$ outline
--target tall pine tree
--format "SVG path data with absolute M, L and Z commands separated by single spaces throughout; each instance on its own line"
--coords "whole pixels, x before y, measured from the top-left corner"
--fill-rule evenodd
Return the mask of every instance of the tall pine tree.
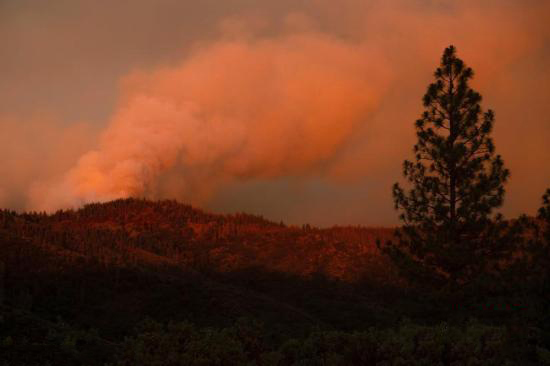
M 451 46 L 444 50 L 440 65 L 435 72 L 435 82 L 430 84 L 423 99 L 425 110 L 415 124 L 418 141 L 414 147 L 415 161 L 404 161 L 403 174 L 412 187 L 407 192 L 396 182 L 393 187 L 395 208 L 402 211 L 400 215 L 403 225 L 397 232 L 397 241 L 385 243 L 383 249 L 395 262 L 403 275 L 415 284 L 455 289 L 471 282 L 481 274 L 489 273 L 498 267 L 498 260 L 508 254 L 511 248 L 511 240 L 503 240 L 502 233 L 506 231 L 501 215 L 493 215 L 493 210 L 503 204 L 504 190 L 503 186 L 509 176 L 509 171 L 505 169 L 501 157 L 495 154 L 495 147 L 490 136 L 494 122 L 494 113 L 490 110 L 483 112 L 480 103 L 483 97 L 468 85 L 474 74 L 456 54 L 455 47 Z

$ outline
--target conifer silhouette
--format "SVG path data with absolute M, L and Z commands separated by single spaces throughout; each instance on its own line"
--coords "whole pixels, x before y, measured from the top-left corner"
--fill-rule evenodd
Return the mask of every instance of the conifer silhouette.
M 482 96 L 468 85 L 473 76 L 473 70 L 457 57 L 455 46 L 450 46 L 444 50 L 440 65 L 435 72 L 435 82 L 430 84 L 423 99 L 425 110 L 415 125 L 418 140 L 414 147 L 415 161 L 404 161 L 402 174 L 413 187 L 407 191 L 396 182 L 393 187 L 393 196 L 396 209 L 401 210 L 400 219 L 404 226 L 397 231 L 397 242 L 386 242 L 383 249 L 395 262 L 404 276 L 418 284 L 433 286 L 448 286 L 454 289 L 469 282 L 487 270 L 510 251 L 512 242 L 502 238 L 506 226 L 500 214 L 493 215 L 493 210 L 503 203 L 504 191 L 503 187 L 509 176 L 500 156 L 495 154 L 495 146 L 490 136 L 494 122 L 493 110 L 482 111 L 480 104 Z

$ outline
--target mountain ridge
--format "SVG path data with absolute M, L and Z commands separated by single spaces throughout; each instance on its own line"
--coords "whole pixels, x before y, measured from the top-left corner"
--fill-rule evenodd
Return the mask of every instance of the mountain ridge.
M 153 264 L 163 263 L 186 268 L 207 267 L 224 272 L 252 267 L 261 267 L 271 271 L 285 272 L 305 276 L 321 272 L 331 278 L 349 281 L 357 280 L 375 267 L 386 270 L 388 264 L 378 251 L 375 244 L 376 239 L 388 240 L 392 237 L 393 228 L 337 227 L 322 229 L 303 224 L 302 228 L 269 221 L 260 216 L 242 213 L 232 214 L 213 214 L 173 200 L 157 201 L 130 198 L 101 203 L 88 204 L 77 210 L 60 210 L 52 214 L 30 212 L 18 213 L 7 210 L 0 210 L 0 230 L 5 230 L 44 249 L 78 257 L 91 257 L 107 262 L 149 261 Z

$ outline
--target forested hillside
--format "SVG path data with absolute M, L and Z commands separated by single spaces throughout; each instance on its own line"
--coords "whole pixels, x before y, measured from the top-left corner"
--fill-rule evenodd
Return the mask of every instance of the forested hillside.
M 55 260 L 69 266 L 76 265 L 81 268 L 93 263 L 115 268 L 125 268 L 137 265 L 165 266 L 188 270 L 195 269 L 207 269 L 212 271 L 227 272 L 253 267 L 260 267 L 265 270 L 307 276 L 318 273 L 334 279 L 356 281 L 365 276 L 388 276 L 387 264 L 378 253 L 375 243 L 376 239 L 389 239 L 393 233 L 391 229 L 374 229 L 358 227 L 336 227 L 328 229 L 311 228 L 308 224 L 300 228 L 273 223 L 260 217 L 246 214 L 226 215 L 215 215 L 172 201 L 153 202 L 144 200 L 127 199 L 101 204 L 90 204 L 76 211 L 60 211 L 52 215 L 41 213 L 18 214 L 8 211 L 0 211 L 0 227 L 3 235 L 24 242 L 24 246 L 16 250 L 30 250 L 24 261 L 34 261 L 32 251 L 42 251 L 55 256 Z M 3 248 L 7 256 L 20 255 L 24 253 Z M 38 260 L 44 260 L 42 254 Z
M 128 199 L 101 204 L 90 204 L 76 211 L 60 211 L 53 214 L 0 211 L 0 252 L 2 303 L 10 309 L 26 311 L 31 318 L 38 317 L 40 324 L 61 319 L 81 329 L 98 329 L 101 336 L 115 342 L 131 332 L 133 327 L 148 317 L 162 321 L 190 320 L 200 325 L 222 326 L 231 324 L 238 317 L 249 316 L 278 325 L 286 332 L 300 334 L 316 324 L 340 324 L 345 327 L 358 327 L 355 311 L 364 311 L 363 322 L 371 320 L 374 302 L 358 301 L 363 295 L 352 291 L 351 284 L 367 280 L 395 281 L 394 273 L 388 270 L 388 263 L 377 253 L 375 240 L 380 237 L 389 238 L 392 234 L 390 229 L 370 229 L 355 227 L 324 229 L 290 227 L 247 214 L 215 215 L 172 201 L 153 202 L 144 200 Z
M 285 365 L 305 363 L 316 365 L 374 364 L 398 358 L 431 362 L 442 357 L 494 360 L 511 341 L 510 334 L 523 334 L 516 327 L 537 311 L 532 303 L 499 297 L 499 308 L 486 306 L 490 301 L 485 293 L 474 302 L 443 302 L 435 296 L 403 287 L 390 261 L 377 250 L 376 240 L 392 239 L 393 231 L 385 228 L 339 227 L 324 229 L 286 226 L 247 214 L 215 215 L 172 201 L 153 202 L 126 198 L 102 204 L 91 204 L 75 211 L 60 211 L 53 214 L 0 211 L 0 299 L 2 307 L 0 338 L 0 365 L 101 365 L 114 361 L 126 365 L 150 358 L 145 364 L 152 364 L 170 354 L 184 366 L 185 360 L 206 358 L 202 365 L 246 364 Z M 485 319 L 491 326 L 464 322 L 471 316 Z M 207 357 L 231 358 L 233 363 L 216 362 Z M 408 350 L 411 333 L 419 344 Z M 512 328 L 503 327 L 502 319 L 512 320 Z M 438 334 L 448 329 L 450 334 L 440 339 Z M 454 343 L 458 349 L 444 351 Z M 521 354 L 523 347 L 511 347 Z

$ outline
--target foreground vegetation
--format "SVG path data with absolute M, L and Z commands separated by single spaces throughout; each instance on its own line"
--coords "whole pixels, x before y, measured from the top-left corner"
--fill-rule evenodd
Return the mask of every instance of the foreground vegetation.
M 496 286 L 489 291 L 457 293 L 454 297 L 412 288 L 399 280 L 391 263 L 376 249 L 375 238 L 391 234 L 391 230 L 356 228 L 321 229 L 289 227 L 246 215 L 211 215 L 173 201 L 152 202 L 143 200 L 128 199 L 87 206 L 77 211 L 61 211 L 52 215 L 0 211 L 0 257 L 2 261 L 2 314 L 0 318 L 0 360 L 6 365 L 103 365 L 108 364 L 179 365 L 190 364 L 217 365 L 240 364 L 276 365 L 417 364 L 505 364 L 538 365 L 546 363 L 550 341 L 547 292 L 541 288 L 539 266 L 525 264 L 510 268 L 505 286 Z M 532 244 L 544 231 L 532 234 Z

